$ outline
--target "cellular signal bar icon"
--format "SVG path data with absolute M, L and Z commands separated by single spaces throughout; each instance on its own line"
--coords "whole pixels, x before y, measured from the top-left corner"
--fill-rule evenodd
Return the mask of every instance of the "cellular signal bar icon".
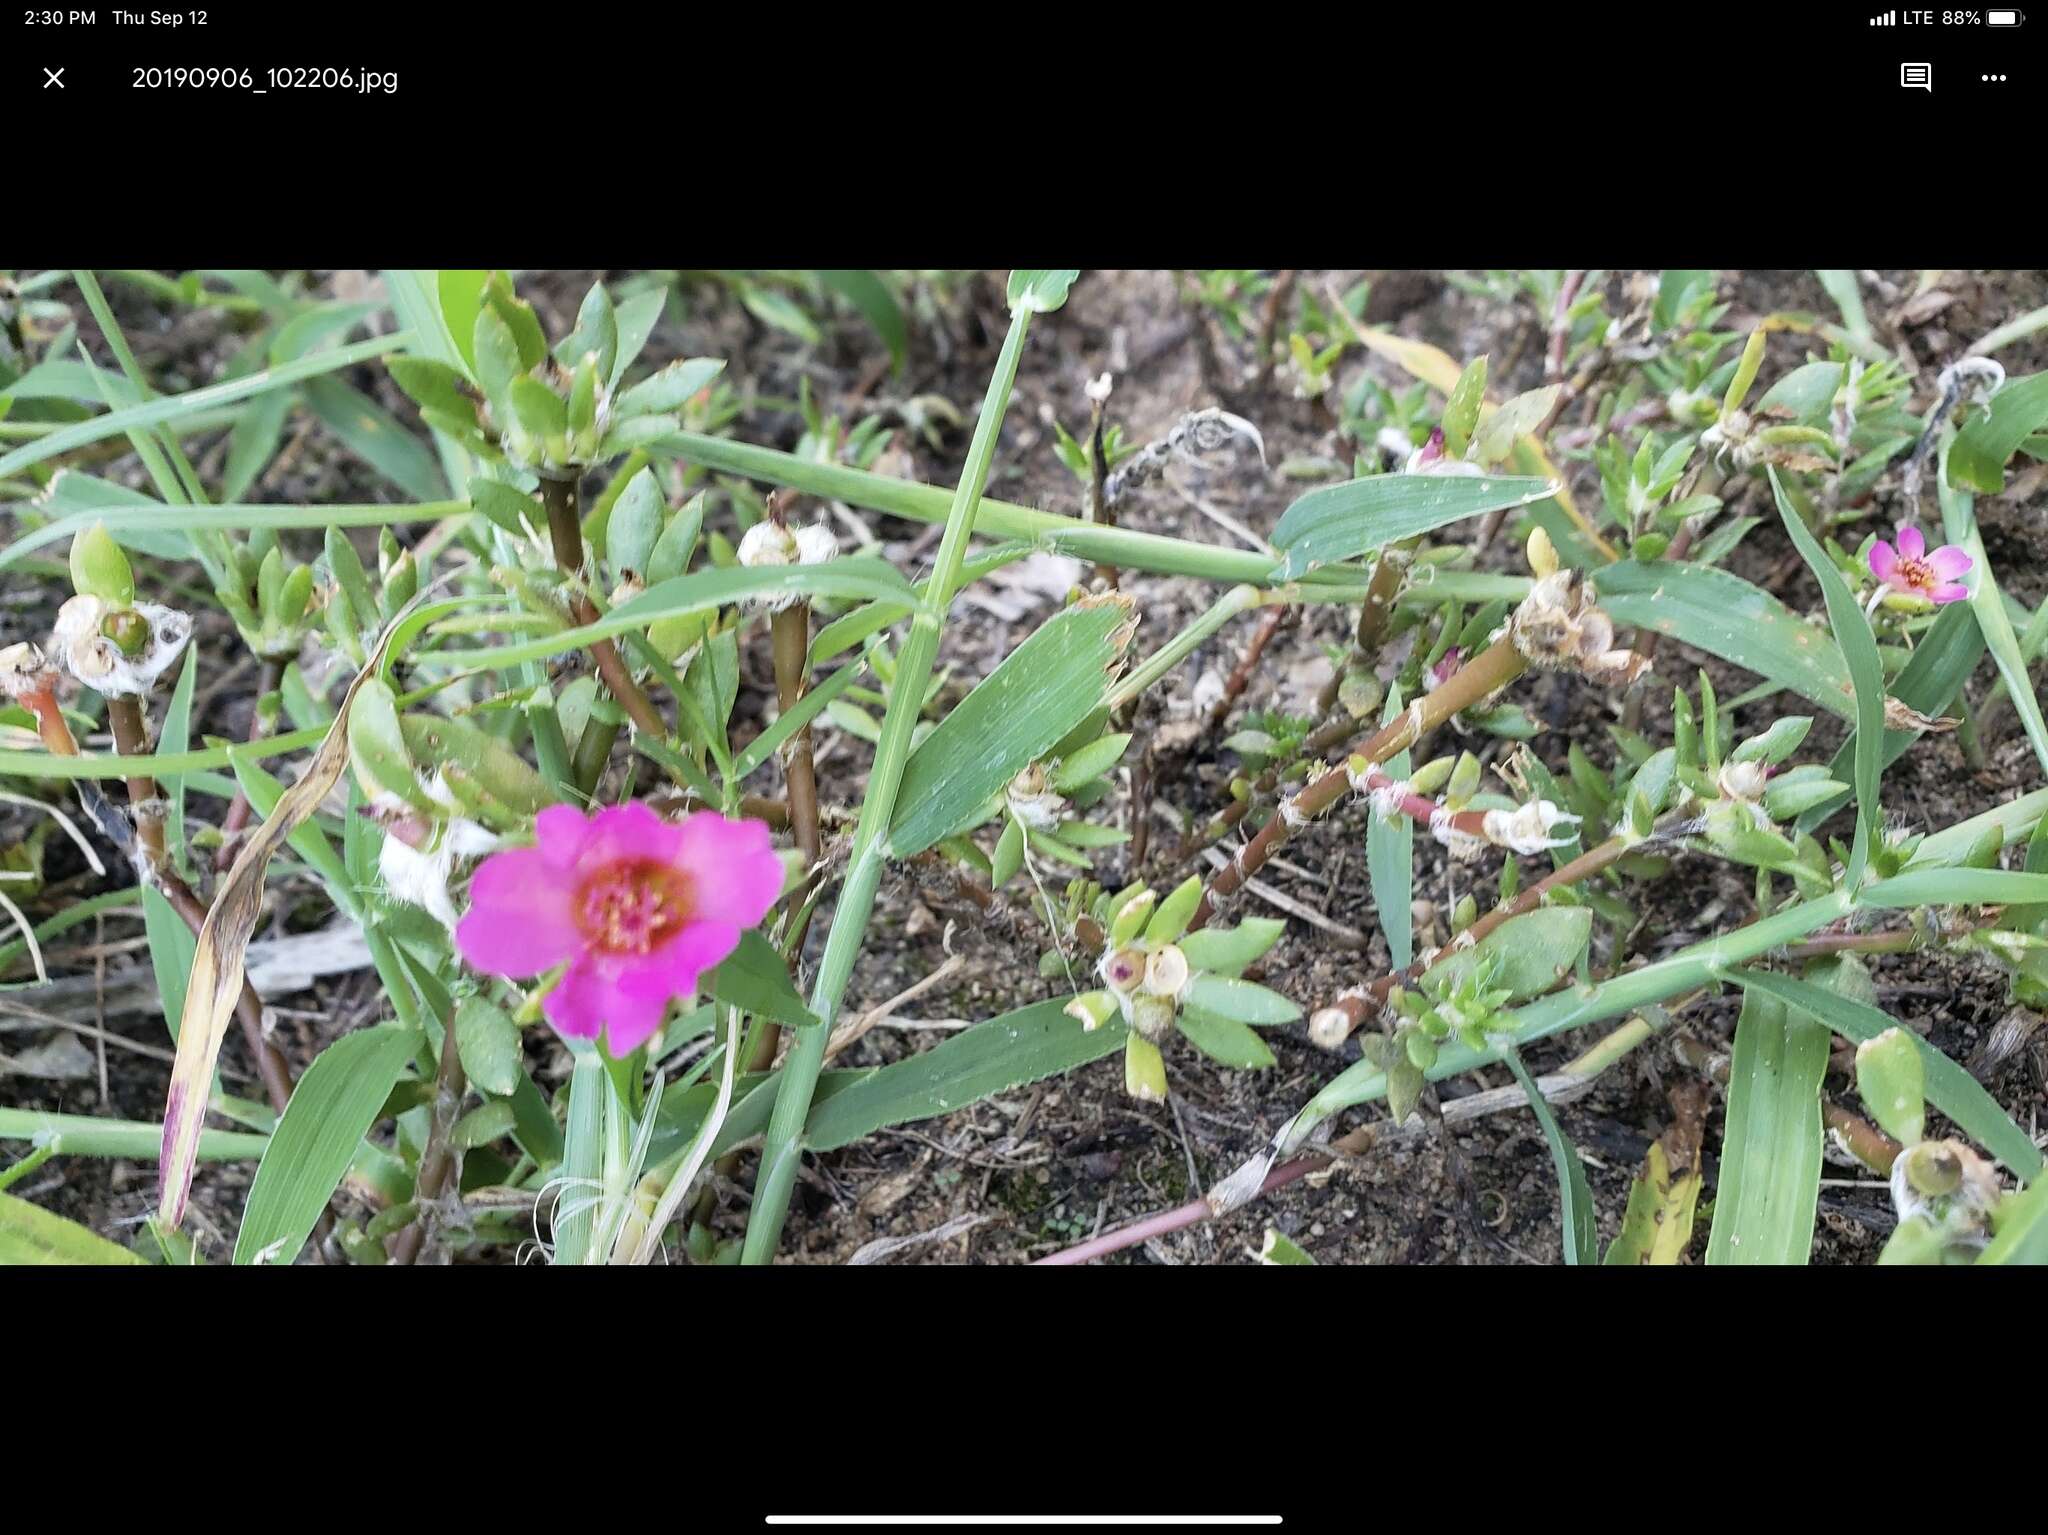
M 1872 17 L 1869 24 L 1873 26 L 1897 26 L 1897 13 L 1895 9 Z

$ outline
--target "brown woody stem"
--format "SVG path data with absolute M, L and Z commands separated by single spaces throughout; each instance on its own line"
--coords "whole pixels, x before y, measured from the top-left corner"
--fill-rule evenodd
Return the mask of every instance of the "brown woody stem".
M 1420 696 L 1394 722 L 1381 728 L 1356 752 L 1375 766 L 1407 749 L 1452 716 L 1490 696 L 1520 676 L 1529 663 L 1508 635 L 1502 637 L 1457 671 L 1434 691 Z M 1339 801 L 1350 788 L 1349 757 L 1324 765 L 1324 771 L 1301 791 L 1285 800 L 1258 832 L 1209 883 L 1191 921 L 1190 930 L 1199 930 L 1213 918 L 1220 903 L 1236 892 L 1292 834 L 1293 827 L 1315 817 Z
M 431 1206 L 446 1190 L 455 1163 L 452 1134 L 467 1088 L 466 1074 L 460 1060 L 456 1029 L 452 1017 L 442 1019 L 443 1035 L 428 1142 L 422 1157 L 415 1187 L 413 1220 L 398 1233 L 389 1250 L 393 1264 L 414 1265 L 428 1233 Z
M 576 480 L 541 478 L 542 498 L 547 511 L 553 548 L 559 570 L 565 578 L 573 581 L 584 569 L 584 550 Z M 594 640 L 588 648 L 599 675 L 609 692 L 631 718 L 636 728 L 660 740 L 668 740 L 669 728 L 644 691 L 636 684 L 614 645 L 608 640 Z M 572 594 L 571 608 L 578 624 L 595 623 L 599 615 L 588 596 L 579 591 Z

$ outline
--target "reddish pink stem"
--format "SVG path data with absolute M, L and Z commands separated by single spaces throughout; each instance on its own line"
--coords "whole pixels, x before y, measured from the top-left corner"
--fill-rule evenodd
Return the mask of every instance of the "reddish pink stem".
M 1142 1243 L 1153 1238 L 1210 1220 L 1212 1213 L 1205 1200 L 1198 1198 L 1179 1207 L 1133 1222 L 1090 1240 L 1035 1261 L 1031 1266 L 1075 1266 Z M 1275 1167 L 1264 1180 L 1256 1197 L 1261 1197 L 1324 1166 L 1329 1159 L 1312 1153 Z

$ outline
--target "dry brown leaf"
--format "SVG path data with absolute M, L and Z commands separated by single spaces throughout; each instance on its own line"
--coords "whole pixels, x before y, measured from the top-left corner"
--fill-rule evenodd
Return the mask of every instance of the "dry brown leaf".
M 366 662 L 344 694 L 328 732 L 303 775 L 285 791 L 269 817 L 250 836 L 217 891 L 198 935 L 181 1018 L 177 1055 L 166 1103 L 159 1172 L 159 1216 L 168 1229 L 178 1228 L 186 1210 L 208 1096 L 216 1062 L 243 986 L 246 949 L 261 912 L 265 865 L 292 832 L 317 808 L 349 764 L 347 725 L 352 706 L 365 682 L 379 672 L 393 632 L 431 594 L 432 588 L 418 594 L 385 628 Z

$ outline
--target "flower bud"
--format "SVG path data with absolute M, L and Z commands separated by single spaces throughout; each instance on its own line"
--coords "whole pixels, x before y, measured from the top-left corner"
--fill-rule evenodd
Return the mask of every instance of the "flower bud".
M 1182 950 L 1173 944 L 1167 944 L 1153 951 L 1147 959 L 1143 983 L 1144 990 L 1152 995 L 1171 999 L 1176 998 L 1189 980 L 1190 968 Z
M 1162 1040 L 1171 1032 L 1177 1011 L 1172 999 L 1141 992 L 1131 998 L 1130 1024 L 1144 1039 L 1155 1042 Z
M 125 554 L 103 523 L 96 522 L 73 537 L 70 553 L 70 574 L 76 594 L 98 598 L 113 607 L 124 608 L 134 604 L 135 590 L 132 569 Z
M 1099 974 L 1115 991 L 1127 994 L 1137 989 L 1145 979 L 1147 968 L 1147 956 L 1143 951 L 1133 948 L 1125 948 L 1112 953 L 1100 961 Z
M 1526 555 L 1531 571 L 1539 580 L 1556 574 L 1559 568 L 1559 559 L 1553 543 L 1548 534 L 1540 525 L 1532 529 L 1527 542 Z

